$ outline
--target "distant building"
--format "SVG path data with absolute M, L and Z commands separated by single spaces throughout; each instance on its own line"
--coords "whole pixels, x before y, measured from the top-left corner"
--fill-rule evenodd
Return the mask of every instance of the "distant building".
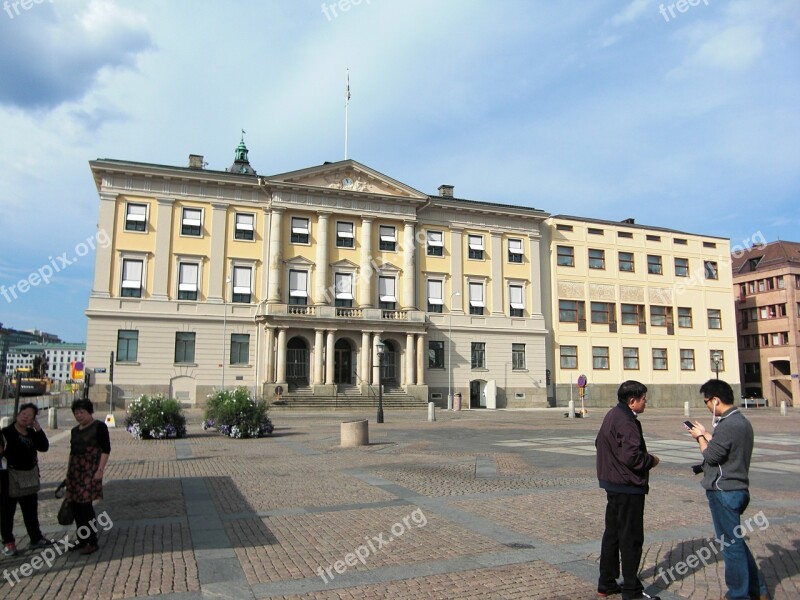
M 557 215 L 546 219 L 548 256 L 543 267 L 545 314 L 549 317 L 548 358 L 557 403 L 562 406 L 572 397 L 579 405 L 577 383 L 580 374 L 588 378 L 587 404 L 608 407 L 616 403 L 616 391 L 622 381 L 633 379 L 647 384 L 650 405 L 682 407 L 685 401 L 699 403 L 699 386 L 717 374 L 731 384 L 738 394 L 740 377 L 737 356 L 735 315 L 731 299 L 730 240 L 637 224 L 631 219 L 621 222 Z
M 11 376 L 19 367 L 32 367 L 34 359 L 38 356 L 44 355 L 47 365 L 45 376 L 55 381 L 71 381 L 71 364 L 77 361 L 83 363 L 85 359 L 86 344 L 82 343 L 77 344 L 63 343 L 30 343 L 12 348 L 8 353 L 6 364 L 6 372 Z
M 800 396 L 800 243 L 777 241 L 764 245 L 754 246 L 744 251 L 735 253 L 732 258 L 734 295 L 736 300 L 739 353 L 743 378 L 743 392 L 745 396 L 766 397 L 772 406 L 785 400 L 791 406 Z
M 4 328 L 2 323 L 0 323 L 0 373 L 4 374 L 8 372 L 9 376 L 12 372 L 6 370 L 7 358 L 10 349 L 19 346 L 35 342 L 43 343 L 48 342 L 60 342 L 59 336 L 36 330 L 22 331 L 9 328 Z

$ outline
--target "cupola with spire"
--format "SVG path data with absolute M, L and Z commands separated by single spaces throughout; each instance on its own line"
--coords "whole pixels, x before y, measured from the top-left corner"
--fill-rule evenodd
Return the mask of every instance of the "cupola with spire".
M 243 138 L 246 131 L 242 130 L 242 135 L 241 140 L 235 151 L 235 158 L 234 162 L 228 170 L 228 172 L 246 175 L 256 175 L 256 171 L 251 166 L 248 159 L 248 151 Z

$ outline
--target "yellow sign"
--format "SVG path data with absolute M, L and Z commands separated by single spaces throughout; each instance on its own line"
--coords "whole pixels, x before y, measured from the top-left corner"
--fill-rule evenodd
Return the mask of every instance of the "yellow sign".
M 72 380 L 83 380 L 84 376 L 84 365 L 82 361 L 71 361 L 70 366 L 70 376 Z

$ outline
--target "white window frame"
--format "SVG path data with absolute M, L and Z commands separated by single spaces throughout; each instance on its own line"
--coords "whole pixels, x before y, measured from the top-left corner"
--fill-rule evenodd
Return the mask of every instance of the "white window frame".
M 355 228 L 353 222 L 337 221 L 336 226 L 336 246 L 344 248 L 354 248 L 355 245 L 353 240 L 352 246 L 339 246 L 339 239 L 349 238 L 354 240 L 354 235 Z M 349 226 L 349 231 L 346 231 L 347 226 Z M 346 226 L 343 230 L 342 226 Z
M 525 307 L 525 287 L 523 282 L 508 282 L 507 286 L 509 309 L 522 309 L 524 314 Z M 520 290 L 519 295 L 519 302 L 515 302 L 512 293 L 512 288 L 517 288 Z
M 354 275 L 350 272 L 342 272 L 338 271 L 334 273 L 334 289 L 335 299 L 354 300 Z M 344 282 L 349 280 L 349 286 L 344 285 L 340 286 L 340 282 L 344 283 Z M 344 288 L 349 287 L 349 291 Z
M 252 239 L 242 238 L 237 238 L 234 234 L 234 238 L 239 241 L 255 241 L 255 213 L 236 212 L 235 215 L 235 232 L 242 231 L 248 231 L 253 232 Z M 243 217 L 251 219 L 251 223 L 244 222 L 240 222 L 240 217 Z
M 379 302 L 397 302 L 396 293 L 396 287 L 397 281 L 394 276 L 388 276 L 382 275 L 379 276 L 378 287 Z
M 434 304 L 443 305 L 444 283 L 444 279 L 440 278 L 431 278 L 426 280 L 426 286 L 427 304 Z M 432 295 L 432 289 L 431 284 L 437 284 L 440 288 L 440 295 L 438 298 Z
M 202 269 L 201 263 L 197 260 L 186 260 L 178 259 L 177 272 L 178 270 L 177 292 L 176 299 L 181 291 L 195 291 L 198 295 L 196 300 L 199 300 L 200 285 Z M 183 267 L 193 266 L 196 270 L 196 280 L 194 284 L 182 281 L 183 273 Z M 189 300 L 180 300 L 183 301 L 191 301 Z
M 233 263 L 231 267 L 231 296 L 230 301 L 233 302 L 233 294 L 250 294 L 250 303 L 253 303 L 255 294 L 254 293 L 254 276 L 255 272 L 254 265 L 250 264 L 237 263 Z M 245 270 L 249 271 L 249 277 L 248 286 L 237 285 L 237 283 L 243 283 L 237 278 L 237 274 Z
M 309 271 L 305 269 L 290 268 L 288 274 L 288 287 L 290 297 L 304 297 L 308 302 L 309 294 L 308 290 L 309 276 Z M 297 275 L 296 281 L 293 283 L 293 274 Z
M 469 249 L 485 251 L 483 240 L 483 235 L 477 234 L 468 234 L 468 245 Z
M 202 237 L 203 231 L 204 209 L 201 207 L 182 207 L 181 224 L 181 235 L 189 237 Z M 192 226 L 199 226 L 201 232 L 197 235 L 183 233 L 183 225 Z M 199 213 L 199 219 L 188 215 L 189 212 L 194 213 Z
M 486 296 L 485 291 L 485 282 L 481 281 L 469 281 L 468 284 L 469 304 L 471 308 L 473 306 L 486 308 L 485 300 Z M 480 290 L 480 298 L 473 298 L 473 291 L 478 289 Z
M 444 232 L 439 230 L 428 230 L 426 233 L 427 247 L 437 247 L 444 248 Z
M 524 246 L 522 238 L 508 238 L 508 253 L 513 254 L 524 255 Z M 518 243 L 518 247 L 515 247 L 511 244 Z
M 119 258 L 120 296 L 122 298 L 122 288 L 140 289 L 140 298 L 144 297 L 144 284 L 147 280 L 147 258 L 145 254 L 129 253 L 121 253 Z M 127 262 L 138 262 L 141 264 L 140 279 L 137 286 L 133 284 L 137 283 L 133 279 L 129 280 L 125 280 L 126 272 L 125 266 Z M 123 297 L 126 298 L 132 298 L 136 299 L 136 297 Z
M 126 203 L 126 212 L 124 230 L 131 233 L 147 233 L 147 225 L 149 213 L 149 203 L 131 202 Z M 127 223 L 130 221 L 144 222 L 145 226 L 143 231 L 128 229 Z M 131 210 L 133 208 L 144 208 L 144 214 L 140 214 Z
M 311 241 L 311 221 L 310 217 L 291 216 L 290 243 L 304 245 L 310 245 Z M 291 234 L 308 235 L 308 242 L 291 241 Z M 301 223 L 305 220 L 305 226 Z

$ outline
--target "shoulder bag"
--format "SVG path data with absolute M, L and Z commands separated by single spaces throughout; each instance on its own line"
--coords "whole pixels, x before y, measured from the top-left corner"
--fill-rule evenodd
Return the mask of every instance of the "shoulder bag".
M 14 498 L 18 498 L 38 493 L 40 486 L 40 477 L 38 463 L 33 469 L 27 470 L 19 470 L 15 469 L 9 465 L 8 469 L 9 481 L 9 497 Z

